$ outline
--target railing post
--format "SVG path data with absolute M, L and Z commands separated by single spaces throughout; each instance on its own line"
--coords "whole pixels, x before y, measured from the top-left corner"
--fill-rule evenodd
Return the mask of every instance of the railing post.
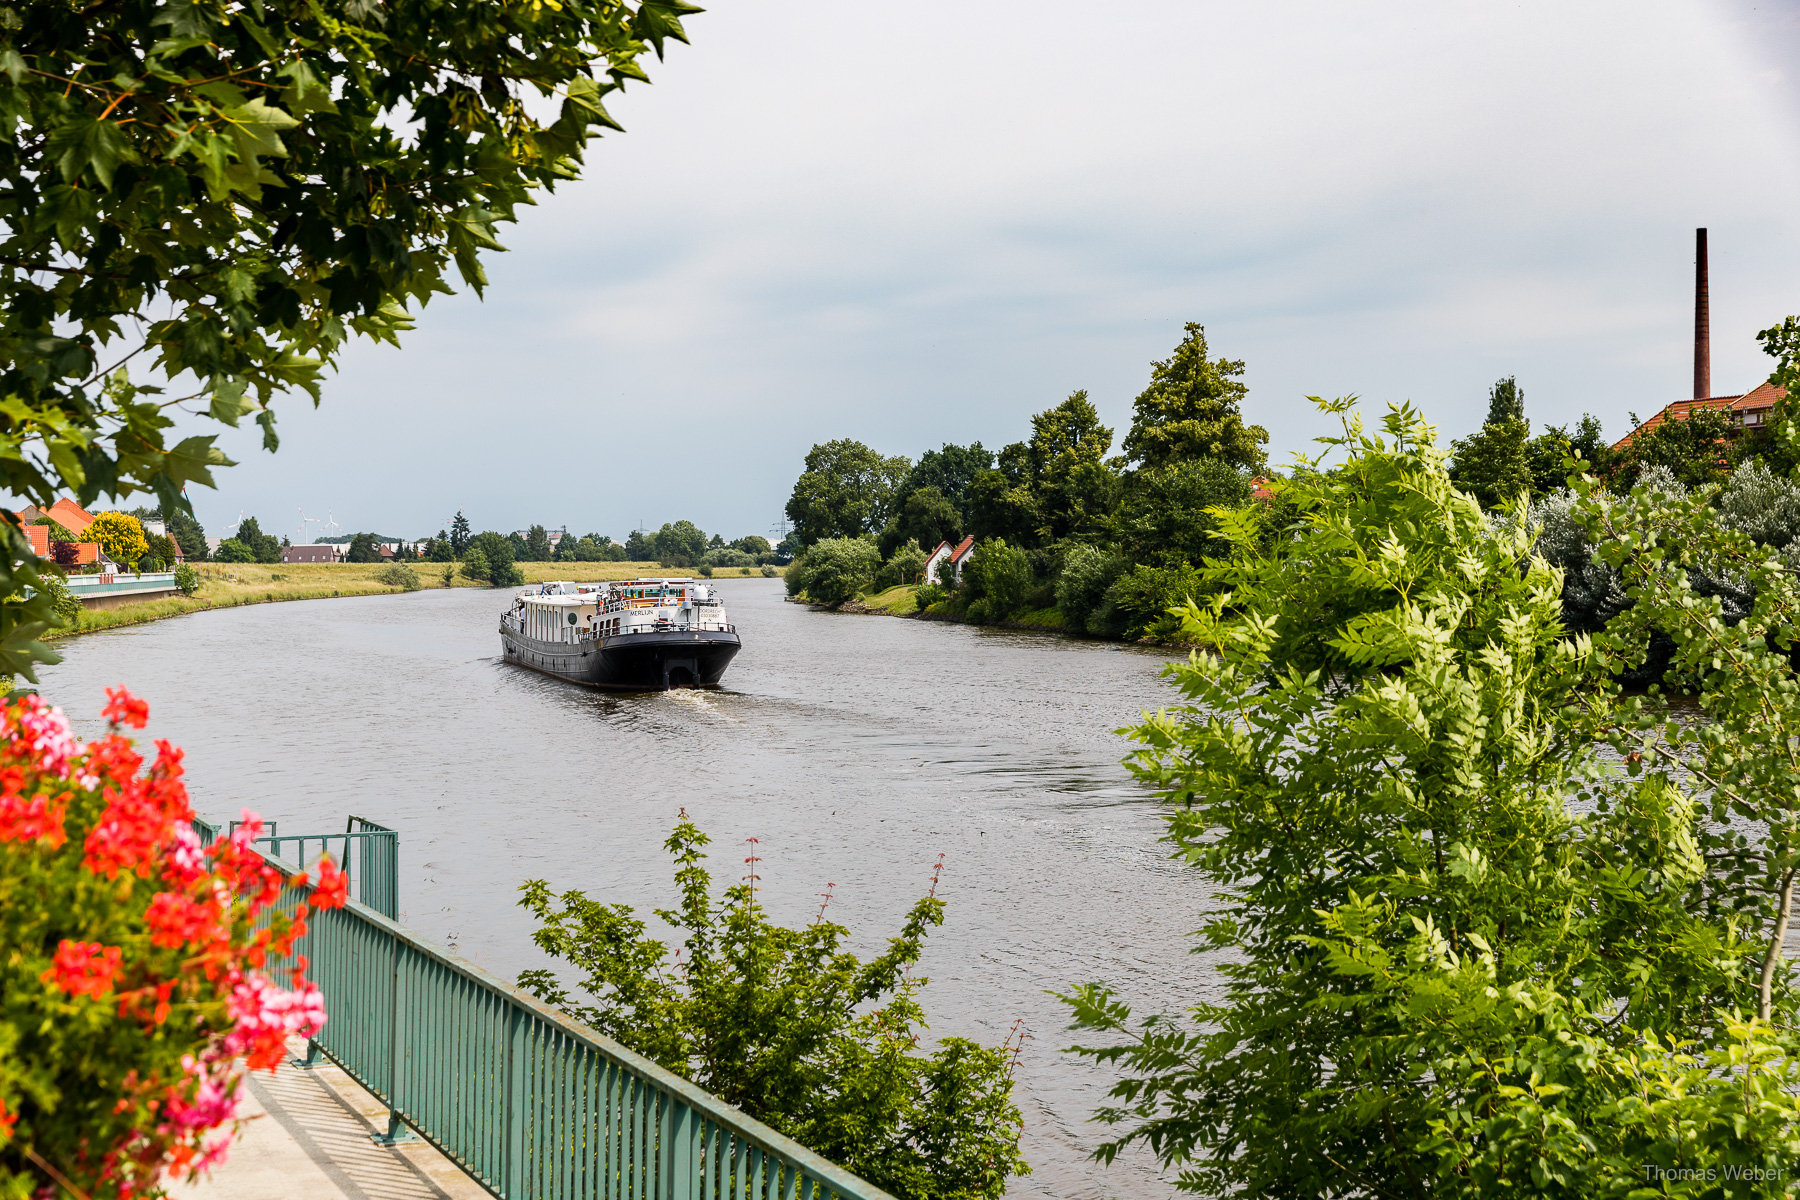
M 527 1013 L 521 1007 L 513 1006 L 508 1013 L 506 1064 L 504 1099 L 506 1127 L 506 1170 L 503 1195 L 508 1200 L 523 1200 L 525 1193 L 526 1165 L 525 1161 L 526 1051 Z
M 699 1195 L 696 1147 L 698 1116 L 690 1106 L 672 1095 L 664 1094 L 665 1114 L 662 1136 L 662 1178 L 665 1182 L 664 1200 L 697 1200 Z
M 403 1088 L 406 1028 L 403 1017 L 401 964 L 405 950 L 399 939 L 390 937 L 389 941 L 393 951 L 391 961 L 391 980 L 389 1079 L 387 1093 L 390 1110 L 387 1131 L 372 1136 L 372 1141 L 382 1145 L 393 1145 L 415 1140 L 415 1136 L 402 1120 L 399 1111 L 403 1104 Z

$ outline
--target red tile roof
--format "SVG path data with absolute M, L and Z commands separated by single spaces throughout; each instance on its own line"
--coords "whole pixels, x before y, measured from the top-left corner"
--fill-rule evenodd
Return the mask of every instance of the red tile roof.
M 1652 430 L 1667 420 L 1685 419 L 1693 412 L 1707 410 L 1723 410 L 1744 414 L 1766 411 L 1785 395 L 1784 389 L 1766 381 L 1745 394 L 1678 401 L 1668 405 L 1615 443 L 1612 449 L 1621 451 L 1637 437 Z M 1744 416 L 1740 414 L 1739 423 L 1744 423 Z
M 963 539 L 951 556 L 951 561 L 959 563 L 971 552 L 975 539 L 972 534 Z
M 77 535 L 84 533 L 95 518 L 79 506 L 70 498 L 64 497 L 56 502 L 46 513 L 48 517 Z

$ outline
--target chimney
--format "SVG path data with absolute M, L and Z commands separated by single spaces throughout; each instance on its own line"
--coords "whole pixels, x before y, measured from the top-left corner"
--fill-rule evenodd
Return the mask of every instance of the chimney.
M 1711 396 L 1710 369 L 1710 328 L 1707 229 L 1699 227 L 1696 231 L 1696 274 L 1694 348 L 1694 399 L 1702 399 Z

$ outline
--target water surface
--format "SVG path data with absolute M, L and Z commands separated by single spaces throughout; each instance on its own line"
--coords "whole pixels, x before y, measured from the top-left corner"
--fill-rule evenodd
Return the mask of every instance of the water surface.
M 1111 731 L 1174 698 L 1159 678 L 1164 656 L 1140 649 L 1034 634 L 814 611 L 783 602 L 780 581 L 748 579 L 720 585 L 745 642 L 720 691 L 605 695 L 497 662 L 501 594 L 473 589 L 276 604 L 218 611 L 83 637 L 61 647 L 67 661 L 43 671 L 43 691 L 93 737 L 105 685 L 124 681 L 153 705 L 149 731 L 185 746 L 196 808 L 216 817 L 250 806 L 294 833 L 339 829 L 352 812 L 401 830 L 401 920 L 506 978 L 540 962 L 515 889 L 527 877 L 646 909 L 676 900 L 662 843 L 683 806 L 711 836 L 714 878 L 741 876 L 747 836 L 759 838 L 761 888 L 776 920 L 809 921 L 827 881 L 836 884 L 832 911 L 864 951 L 877 950 L 926 887 L 940 851 L 948 922 L 931 936 L 922 967 L 934 1032 L 999 1043 L 1016 1017 L 1031 1031 L 1018 1078 L 1032 1175 L 1014 1182 L 1011 1197 L 1164 1197 L 1173 1190 L 1141 1159 L 1102 1168 L 1085 1157 L 1105 1133 L 1086 1119 L 1103 1100 L 1109 1077 L 1068 1054 L 1065 1011 L 1046 991 L 1103 978 L 1145 1009 L 1179 1010 L 1199 998 L 1206 970 L 1188 951 L 1204 900 L 1203 882 L 1168 860 L 1156 804 L 1118 765 L 1128 745 Z

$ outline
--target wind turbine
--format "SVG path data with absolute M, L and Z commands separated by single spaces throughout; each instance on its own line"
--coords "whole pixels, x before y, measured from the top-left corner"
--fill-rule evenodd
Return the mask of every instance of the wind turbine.
M 331 532 L 329 536 L 337 536 L 342 527 L 334 520 L 332 510 L 328 508 L 328 516 L 326 520 L 322 525 L 322 531 L 328 528 Z
M 298 531 L 299 536 L 295 544 L 310 544 L 306 536 L 307 532 L 305 526 L 310 523 L 323 523 L 317 518 L 309 518 L 305 516 L 303 507 L 298 509 L 301 521 Z

